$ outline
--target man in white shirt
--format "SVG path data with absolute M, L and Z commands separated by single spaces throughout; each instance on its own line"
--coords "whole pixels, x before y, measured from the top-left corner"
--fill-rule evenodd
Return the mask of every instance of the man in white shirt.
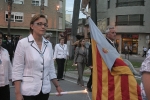
M 144 52 L 142 57 L 146 57 L 147 48 L 145 47 L 143 47 L 143 52 Z
M 12 68 L 11 70 L 12 66 L 10 62 L 8 51 L 1 46 L 2 44 L 2 37 L 3 33 L 1 31 L 0 34 L 0 100 L 10 100 L 10 93 L 9 84 L 9 80 L 11 80 L 12 74 Z

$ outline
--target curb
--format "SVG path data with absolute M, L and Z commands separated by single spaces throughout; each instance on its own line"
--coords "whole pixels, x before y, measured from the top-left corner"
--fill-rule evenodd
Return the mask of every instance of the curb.
M 73 73 L 69 72 L 66 72 L 64 76 L 64 78 L 69 78 L 70 79 L 77 80 L 78 78 L 78 74 Z M 87 77 L 83 76 L 83 80 L 84 82 L 88 82 L 89 78 L 90 77 Z M 72 72 L 74 72 L 73 70 Z

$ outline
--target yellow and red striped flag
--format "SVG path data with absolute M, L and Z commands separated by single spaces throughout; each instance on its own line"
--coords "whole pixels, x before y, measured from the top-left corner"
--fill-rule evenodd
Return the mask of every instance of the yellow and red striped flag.
M 125 64 L 120 56 L 120 54 L 116 51 L 114 47 L 111 46 L 103 35 L 91 19 L 90 16 L 88 19 L 91 33 L 92 47 L 93 66 L 93 71 L 92 96 L 92 100 L 142 100 L 141 95 L 141 91 L 139 86 L 136 81 L 133 74 L 127 65 Z

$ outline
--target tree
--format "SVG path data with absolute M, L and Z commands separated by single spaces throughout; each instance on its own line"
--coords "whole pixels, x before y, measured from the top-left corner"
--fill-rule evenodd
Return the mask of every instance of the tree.
M 10 29 L 11 19 L 11 15 L 12 5 L 13 1 L 11 0 L 6 1 L 8 2 L 8 35 L 10 35 Z

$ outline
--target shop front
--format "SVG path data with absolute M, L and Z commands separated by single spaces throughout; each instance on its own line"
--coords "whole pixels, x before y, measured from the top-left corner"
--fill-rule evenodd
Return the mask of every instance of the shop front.
M 137 34 L 122 34 L 122 45 L 121 50 L 123 54 L 128 53 L 129 53 L 132 54 L 130 53 L 134 54 L 138 54 L 138 41 L 139 35 Z

